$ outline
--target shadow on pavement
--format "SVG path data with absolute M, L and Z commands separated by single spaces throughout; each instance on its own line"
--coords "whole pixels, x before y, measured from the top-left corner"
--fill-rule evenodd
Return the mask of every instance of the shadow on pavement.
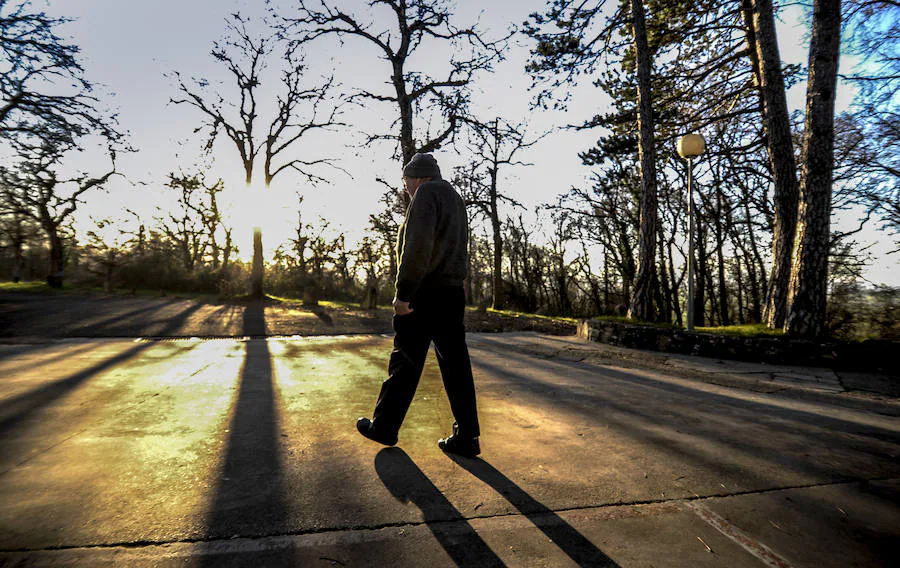
M 381 450 L 375 457 L 375 469 L 380 479 L 395 498 L 404 503 L 411 502 L 421 510 L 424 521 L 439 543 L 458 566 L 505 566 L 501 560 L 460 513 L 402 449 L 392 447 Z
M 281 533 L 288 512 L 280 438 L 280 420 L 278 415 L 271 354 L 265 339 L 246 340 L 246 352 L 228 431 L 225 453 L 213 493 L 207 519 L 206 538 L 211 541 L 236 537 L 255 537 Z M 264 305 L 260 302 L 249 305 L 244 311 L 243 332 L 245 336 L 260 337 L 265 331 Z M 201 566 L 222 566 L 235 559 L 225 559 L 216 556 L 210 543 L 204 552 Z M 294 552 L 290 548 L 279 552 L 276 558 L 267 558 L 266 565 L 289 565 Z
M 324 324 L 328 326 L 332 326 L 334 325 L 332 317 L 328 313 L 326 309 L 321 307 L 310 309 Z
M 146 335 L 147 321 L 163 321 L 157 319 L 163 311 L 179 302 L 178 298 L 141 298 L 137 307 L 131 305 L 136 299 L 123 297 L 69 296 L 56 297 L 24 295 L 15 295 L 15 302 L 9 301 L 10 295 L 0 299 L 0 307 L 8 306 L 0 323 L 0 337 L 34 336 L 47 338 L 68 337 L 125 337 Z M 176 332 L 187 320 L 180 320 L 177 328 L 166 325 L 163 334 Z
M 897 444 L 898 432 L 871 425 L 861 424 L 836 416 L 794 408 L 784 408 L 762 399 L 707 391 L 681 384 L 673 384 L 619 369 L 603 368 L 601 372 L 591 365 L 567 361 L 552 362 L 529 359 L 530 373 L 517 372 L 482 360 L 478 361 L 479 369 L 514 385 L 525 396 L 533 396 L 550 407 L 606 425 L 644 445 L 658 448 L 680 462 L 686 461 L 732 479 L 739 479 L 744 486 L 769 487 L 777 477 L 771 473 L 783 474 L 789 472 L 824 479 L 855 479 L 862 464 L 876 464 L 880 476 L 895 476 L 897 469 L 883 443 Z M 596 373 L 592 379 L 578 384 L 559 385 L 540 378 L 570 373 L 567 369 L 582 373 L 586 371 Z M 730 449 L 729 460 L 712 455 L 700 444 L 684 441 L 686 436 Z M 737 455 L 747 456 L 773 464 L 777 468 L 749 470 Z M 827 453 L 830 461 L 809 458 L 813 451 Z M 798 436 L 804 437 L 802 447 L 795 442 Z M 630 401 L 645 401 L 640 405 Z
M 522 514 L 534 523 L 546 536 L 575 562 L 580 566 L 601 567 L 616 567 L 619 565 L 605 554 L 595 545 L 552 510 L 535 499 L 489 463 L 481 459 L 469 459 L 447 454 L 454 462 L 502 495 Z
M 16 427 L 36 412 L 72 391 L 87 380 L 132 358 L 153 344 L 151 342 L 137 344 L 123 352 L 88 368 L 3 401 L 0 405 L 0 433 L 7 435 L 11 429 Z M 195 304 L 182 311 L 167 324 L 166 330 L 176 330 L 199 308 L 199 304 Z

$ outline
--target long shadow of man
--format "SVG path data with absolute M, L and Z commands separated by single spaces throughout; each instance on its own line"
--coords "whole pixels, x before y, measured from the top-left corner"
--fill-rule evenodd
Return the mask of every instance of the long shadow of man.
M 452 460 L 505 497 L 516 509 L 530 520 L 549 538 L 579 566 L 602 567 L 618 567 L 617 563 L 610 558 L 589 540 L 553 511 L 535 499 L 486 461 L 482 459 L 470 459 L 447 454 Z
M 502 561 L 481 538 L 474 529 L 401 448 L 392 447 L 381 450 L 375 457 L 375 469 L 380 479 L 396 499 L 404 503 L 411 502 L 421 510 L 426 524 L 440 544 L 458 566 L 476 566 L 480 567 L 505 566 Z
M 211 540 L 227 538 L 237 535 L 249 537 L 280 533 L 288 512 L 278 418 L 271 356 L 265 338 L 265 324 L 264 307 L 260 301 L 248 305 L 244 313 L 243 334 L 251 338 L 246 341 L 246 352 L 227 440 L 223 465 L 217 484 L 208 518 L 206 537 Z M 222 566 L 230 562 L 251 562 L 250 558 L 239 559 L 233 554 L 226 558 L 216 556 L 212 546 L 208 545 L 202 566 Z M 291 565 L 292 550 L 281 550 L 265 554 L 262 566 Z

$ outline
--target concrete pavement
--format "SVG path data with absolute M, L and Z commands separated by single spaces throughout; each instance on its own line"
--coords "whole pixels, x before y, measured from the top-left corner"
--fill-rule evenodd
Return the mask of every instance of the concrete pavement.
M 391 338 L 379 335 L 331 337 L 195 340 L 86 339 L 0 346 L 0 564 L 16 566 L 456 566 L 885 566 L 900 554 L 900 401 L 889 395 L 849 390 L 822 370 L 762 369 L 693 358 L 679 359 L 526 333 L 470 336 L 481 413 L 483 460 L 449 459 L 434 444 L 453 422 L 432 355 L 396 448 L 386 449 L 357 435 L 354 418 L 370 414 L 386 366 Z

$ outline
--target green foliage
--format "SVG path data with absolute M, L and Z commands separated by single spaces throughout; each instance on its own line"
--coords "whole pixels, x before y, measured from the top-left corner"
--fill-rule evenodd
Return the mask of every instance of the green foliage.
M 875 288 L 863 289 L 857 281 L 836 284 L 829 299 L 827 321 L 830 334 L 834 337 L 850 340 L 881 339 L 900 340 L 900 288 L 880 286 Z

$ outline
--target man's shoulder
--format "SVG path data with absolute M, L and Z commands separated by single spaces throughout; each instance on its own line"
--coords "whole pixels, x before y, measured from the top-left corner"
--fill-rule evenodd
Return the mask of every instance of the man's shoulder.
M 426 194 L 430 194 L 439 198 L 443 196 L 445 198 L 451 194 L 458 196 L 458 193 L 451 183 L 443 179 L 438 179 L 425 182 L 418 190 L 420 192 L 424 189 Z

